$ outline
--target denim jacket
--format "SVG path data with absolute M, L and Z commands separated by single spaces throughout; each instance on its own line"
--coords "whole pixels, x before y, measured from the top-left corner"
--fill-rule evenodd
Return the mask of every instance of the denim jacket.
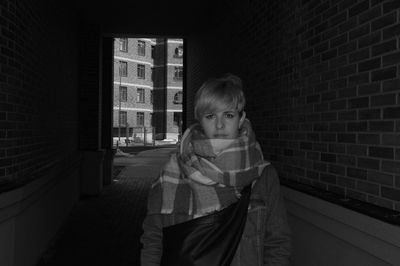
M 255 183 L 252 189 L 248 213 L 244 231 L 237 250 L 231 265 L 236 266 L 288 266 L 291 252 L 291 243 L 290 230 L 287 222 L 286 211 L 283 201 L 280 194 L 280 187 L 277 172 L 273 166 L 269 165 L 264 170 L 261 176 Z M 143 246 L 141 253 L 141 266 L 157 266 L 160 264 L 162 249 L 162 228 L 171 225 L 186 221 L 188 217 L 184 215 L 170 214 L 158 214 L 156 215 L 147 215 L 143 223 L 143 228 L 144 232 L 141 238 Z

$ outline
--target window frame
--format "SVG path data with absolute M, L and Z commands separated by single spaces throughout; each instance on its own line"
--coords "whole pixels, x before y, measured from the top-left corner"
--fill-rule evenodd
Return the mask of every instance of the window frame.
M 179 127 L 180 125 L 181 120 L 182 122 L 182 113 L 180 112 L 173 112 L 173 126 Z M 176 120 L 176 118 L 179 118 L 179 121 Z
M 119 111 L 119 124 L 120 126 L 124 126 L 126 127 L 128 123 L 127 122 L 127 111 Z
M 183 92 L 181 91 L 179 91 L 175 93 L 173 101 L 174 104 L 182 104 L 183 102 Z
M 124 53 L 128 52 L 128 38 L 119 38 L 119 51 L 122 52 L 126 52 Z
M 127 97 L 128 91 L 127 86 L 119 86 L 119 93 L 120 101 L 123 102 L 127 102 Z
M 140 56 L 146 56 L 146 42 L 141 40 L 138 40 L 137 45 L 137 54 Z
M 145 103 L 145 89 L 143 88 L 137 88 L 137 95 L 136 102 L 139 103 Z
M 155 53 L 156 49 L 155 51 L 155 45 L 151 45 L 151 58 L 154 59 L 155 57 Z
M 125 61 L 121 61 L 120 59 L 119 64 L 119 73 L 120 77 L 127 77 L 128 75 L 128 63 Z
M 172 79 L 177 80 L 182 80 L 183 78 L 183 67 L 181 66 L 175 66 L 174 69 L 174 78 Z
M 144 126 L 145 120 L 145 118 L 144 120 L 145 116 L 144 112 L 137 112 L 136 115 L 136 125 L 139 126 Z M 142 123 L 139 123 L 140 122 Z
M 137 64 L 137 77 L 140 79 L 145 79 L 146 77 L 145 71 L 146 69 L 144 64 Z M 144 75 L 141 75 L 142 74 Z
M 174 51 L 174 57 L 177 58 L 182 58 L 183 56 L 183 51 L 184 53 L 183 49 L 183 45 L 180 45 L 176 47 Z

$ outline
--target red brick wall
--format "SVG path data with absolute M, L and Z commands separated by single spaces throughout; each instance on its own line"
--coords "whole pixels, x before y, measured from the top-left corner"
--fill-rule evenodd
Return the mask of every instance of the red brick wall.
M 39 177 L 53 167 L 68 160 L 69 156 L 74 156 L 77 149 L 77 51 L 76 18 L 71 15 L 70 7 L 63 4 L 54 4 L 50 1 L 37 2 L 4 0 L 0 4 L 1 21 L 0 25 L 0 190 L 7 190 L 16 185 L 21 185 Z
M 192 63 L 188 62 L 188 87 L 197 88 L 204 78 L 224 72 L 232 72 L 242 77 L 246 86 L 247 105 L 246 110 L 252 122 L 267 159 L 277 167 L 282 180 L 293 180 L 391 209 L 400 210 L 400 78 L 399 71 L 400 1 L 356 0 L 328 1 L 318 0 L 284 0 L 276 1 L 226 1 L 225 20 L 214 32 L 188 39 L 189 57 Z M 192 102 L 194 91 L 188 91 L 188 107 Z M 208 49 L 199 49 L 212 47 L 219 52 L 210 54 Z M 208 64 L 212 69 L 204 70 Z M 189 112 L 189 120 L 194 114 Z

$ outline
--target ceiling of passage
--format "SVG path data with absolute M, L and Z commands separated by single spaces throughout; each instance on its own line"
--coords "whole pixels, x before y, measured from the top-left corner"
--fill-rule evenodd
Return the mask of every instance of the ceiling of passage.
M 76 5 L 82 17 L 86 20 L 100 24 L 104 33 L 119 34 L 132 34 L 136 35 L 145 34 L 179 36 L 191 34 L 199 31 L 203 31 L 216 26 L 220 18 L 225 15 L 221 6 L 223 1 L 199 0 L 195 1 L 187 0 L 144 0 L 140 1 L 136 0 L 93 0 L 79 1 L 77 0 Z

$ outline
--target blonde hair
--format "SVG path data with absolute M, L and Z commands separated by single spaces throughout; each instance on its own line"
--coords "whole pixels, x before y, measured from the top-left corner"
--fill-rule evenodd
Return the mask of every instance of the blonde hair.
M 196 120 L 200 118 L 202 114 L 216 111 L 222 108 L 231 108 L 237 110 L 239 113 L 242 112 L 245 106 L 245 98 L 242 85 L 242 80 L 238 77 L 229 73 L 219 78 L 210 79 L 203 83 L 199 90 L 196 92 L 194 106 L 195 116 Z

